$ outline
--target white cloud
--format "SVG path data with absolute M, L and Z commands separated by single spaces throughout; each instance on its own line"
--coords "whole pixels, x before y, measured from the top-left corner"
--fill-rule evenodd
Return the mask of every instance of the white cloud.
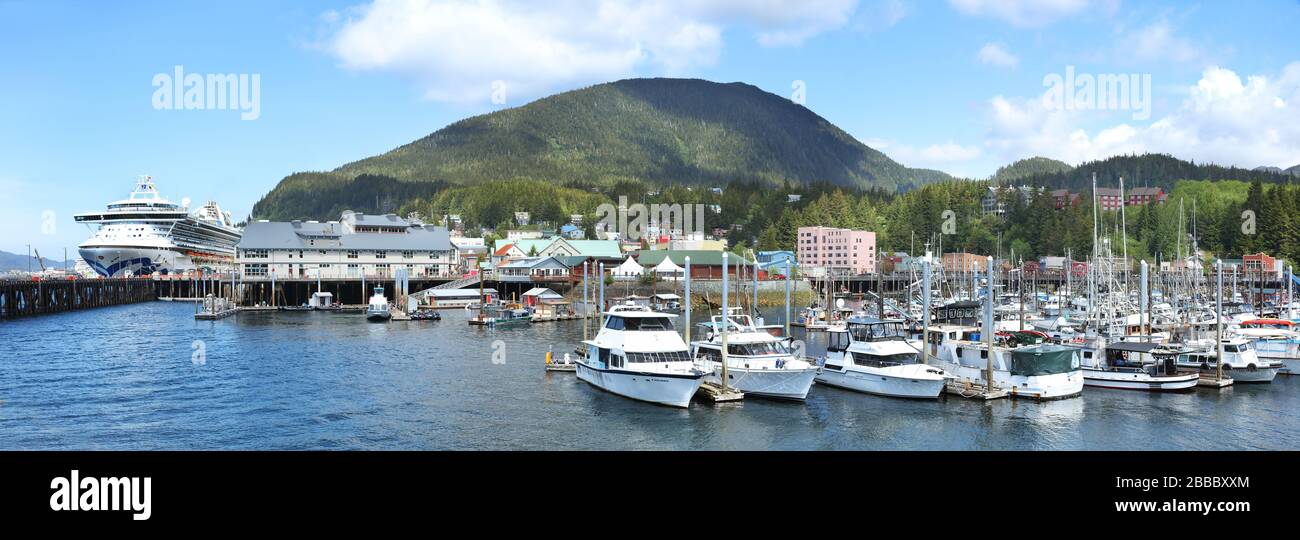
M 902 0 L 870 0 L 858 9 L 851 26 L 856 30 L 867 32 L 877 32 L 891 27 L 902 21 L 912 10 L 911 6 Z
M 326 48 L 339 59 L 343 67 L 352 71 L 393 73 L 419 84 L 429 99 L 444 101 L 486 100 L 491 94 L 493 81 L 504 81 L 509 100 L 539 95 L 559 87 L 599 82 L 650 72 L 675 76 L 715 62 L 724 45 L 723 32 L 731 28 L 749 29 L 760 44 L 767 46 L 795 46 L 817 34 L 846 25 L 853 14 L 858 0 L 757 0 L 715 0 L 691 2 L 680 0 L 563 0 L 543 3 L 518 0 L 376 0 L 371 4 L 350 8 L 339 15 L 328 11 L 320 20 L 332 27 Z
M 863 139 L 862 143 L 884 153 L 892 159 L 909 167 L 934 169 L 965 176 L 971 176 L 960 169 L 969 165 L 983 155 L 983 151 L 977 146 L 964 146 L 952 141 L 921 147 L 917 147 L 885 139 Z
M 1015 68 L 1019 62 L 1019 58 L 1010 52 L 1000 43 L 988 43 L 981 48 L 977 55 L 978 60 L 985 64 L 1001 67 Z
M 1187 89 L 1187 97 L 1174 111 L 1144 126 L 1121 123 L 1090 131 L 1084 127 L 1096 112 L 1045 108 L 1041 99 L 1011 99 L 998 96 L 989 101 L 992 125 L 985 146 L 1007 161 L 1037 154 L 1073 163 L 1104 158 L 1123 153 L 1161 152 L 1185 159 L 1251 168 L 1262 165 L 1287 166 L 1300 162 L 1300 106 L 1300 62 L 1287 65 L 1276 77 L 1250 76 L 1243 78 L 1231 70 L 1219 67 L 1206 68 L 1198 82 Z
M 950 4 L 961 13 L 972 16 L 991 17 L 1019 27 L 1038 27 L 1050 24 L 1066 17 L 1083 13 L 1090 9 L 1113 10 L 1113 1 L 1065 0 L 949 0 Z
M 1202 57 L 1202 51 L 1190 40 L 1176 35 L 1176 30 L 1167 20 L 1161 19 L 1149 25 L 1131 30 L 1118 29 L 1116 53 L 1119 58 L 1128 58 L 1149 62 L 1190 62 L 1198 60 Z

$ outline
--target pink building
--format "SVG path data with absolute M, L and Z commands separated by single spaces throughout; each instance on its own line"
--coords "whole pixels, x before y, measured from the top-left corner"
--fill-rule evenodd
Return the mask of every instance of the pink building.
M 856 274 L 874 273 L 876 268 L 876 241 L 875 232 L 825 227 L 800 227 L 798 230 L 796 254 L 799 265 L 805 268 L 828 267 L 839 269 L 847 269 Z

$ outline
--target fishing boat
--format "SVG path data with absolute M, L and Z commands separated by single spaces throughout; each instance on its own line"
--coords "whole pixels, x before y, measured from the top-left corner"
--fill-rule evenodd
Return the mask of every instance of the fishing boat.
M 369 301 L 366 313 L 367 320 L 374 322 L 381 322 L 388 321 L 391 317 L 391 313 L 389 303 L 384 294 L 384 289 L 381 285 L 374 289 L 373 294 Z
M 1251 340 L 1258 356 L 1262 360 L 1281 363 L 1280 373 L 1289 374 L 1300 374 L 1300 332 L 1293 321 L 1282 319 L 1255 319 L 1243 322 L 1233 331 L 1234 335 Z
M 1178 356 L 1191 351 L 1183 347 L 1147 341 L 1116 341 L 1107 344 L 1100 350 L 1085 347 L 1081 349 L 1083 378 L 1085 386 L 1102 388 L 1167 392 L 1187 391 L 1195 388 L 1200 376 L 1199 371 L 1192 369 L 1180 369 L 1177 365 Z
M 920 362 L 918 349 L 907 342 L 902 320 L 885 320 L 863 317 L 855 317 L 847 321 L 846 330 L 830 332 L 827 352 L 821 363 L 821 370 L 816 376 L 816 382 L 851 390 L 884 396 L 908 398 L 937 398 L 943 392 L 946 374 L 943 369 L 926 365 Z
M 1076 397 L 1081 395 L 1084 383 L 1078 349 L 1049 344 L 1009 347 L 1007 342 L 993 344 L 991 358 L 989 344 L 980 340 L 983 336 L 978 328 L 958 325 L 937 325 L 930 327 L 924 342 L 930 356 L 937 359 L 935 366 L 941 368 L 959 383 L 985 384 L 991 371 L 993 386 L 1010 392 L 1012 396 L 1046 400 Z
M 812 363 L 795 356 L 788 345 L 788 340 L 778 338 L 757 326 L 749 315 L 743 314 L 739 308 L 731 308 L 727 317 L 716 315 L 711 317 L 711 321 L 700 325 L 705 331 L 705 339 L 691 343 L 692 354 L 700 368 L 710 373 L 706 378 L 706 382 L 721 386 L 722 368 L 722 332 L 725 328 L 727 335 L 726 356 L 728 386 L 749 395 L 781 399 L 805 400 L 818 369 Z
M 698 368 L 690 355 L 689 348 L 674 328 L 672 322 L 676 315 L 654 312 L 645 306 L 628 303 L 614 306 L 604 313 L 605 323 L 593 339 L 584 341 L 588 351 L 585 357 L 576 359 L 578 378 L 606 391 L 632 399 L 669 406 L 686 408 L 709 372 Z
M 1265 361 L 1259 357 L 1248 339 L 1238 337 L 1231 337 L 1222 339 L 1223 360 L 1222 373 L 1236 382 L 1257 383 L 1271 383 L 1281 366 L 1279 362 Z M 1218 347 L 1212 340 L 1189 344 L 1194 349 L 1180 355 L 1176 365 L 1185 368 L 1196 369 L 1206 375 L 1218 375 Z

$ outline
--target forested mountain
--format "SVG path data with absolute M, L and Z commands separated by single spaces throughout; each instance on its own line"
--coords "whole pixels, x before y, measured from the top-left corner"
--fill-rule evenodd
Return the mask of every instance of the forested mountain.
M 1000 168 L 995 173 L 993 179 L 996 183 L 1004 185 L 1015 182 L 1028 177 L 1061 173 L 1067 173 L 1072 170 L 1073 166 L 1057 160 L 1043 157 L 1034 157 L 1020 160 Z
M 1098 186 L 1117 187 L 1120 176 L 1124 178 L 1126 188 L 1148 186 L 1171 190 L 1177 180 L 1225 180 L 1258 181 L 1266 183 L 1283 183 L 1294 180 L 1292 176 L 1279 172 L 1255 169 L 1255 170 L 1209 164 L 1200 165 L 1163 154 L 1142 154 L 1117 156 L 1098 161 L 1086 162 L 1068 171 L 1035 174 L 1023 177 L 1019 181 L 1032 185 L 1045 186 L 1051 189 L 1067 189 L 1078 192 L 1090 190 L 1092 174 L 1096 173 Z
M 735 182 L 801 186 L 827 184 L 855 190 L 880 189 L 896 193 L 951 177 L 939 171 L 907 168 L 861 142 L 802 105 L 743 83 L 724 84 L 692 79 L 628 79 L 554 95 L 522 106 L 464 119 L 390 152 L 344 165 L 332 172 L 307 172 L 290 175 L 253 208 L 253 218 L 335 218 L 338 208 L 376 211 L 373 196 L 400 198 L 406 189 L 428 196 L 449 186 L 517 179 L 608 187 L 624 180 L 656 185 L 724 186 Z M 403 187 L 391 181 L 431 185 Z

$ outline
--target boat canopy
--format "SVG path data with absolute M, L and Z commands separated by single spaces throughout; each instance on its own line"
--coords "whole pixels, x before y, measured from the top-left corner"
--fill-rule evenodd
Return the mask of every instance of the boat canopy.
M 1255 319 L 1246 321 L 1240 323 L 1241 326 L 1279 326 L 1290 327 L 1294 326 L 1294 322 L 1281 319 Z
M 1148 353 L 1162 346 L 1161 344 L 1150 342 L 1117 341 L 1107 344 L 1106 348 L 1110 350 L 1143 353 Z
M 1012 375 L 1021 376 L 1038 376 L 1065 373 L 1078 369 L 1078 362 L 1075 349 L 1057 345 L 1043 345 L 1039 346 L 1018 348 L 1011 351 L 1012 363 L 1010 371 Z

